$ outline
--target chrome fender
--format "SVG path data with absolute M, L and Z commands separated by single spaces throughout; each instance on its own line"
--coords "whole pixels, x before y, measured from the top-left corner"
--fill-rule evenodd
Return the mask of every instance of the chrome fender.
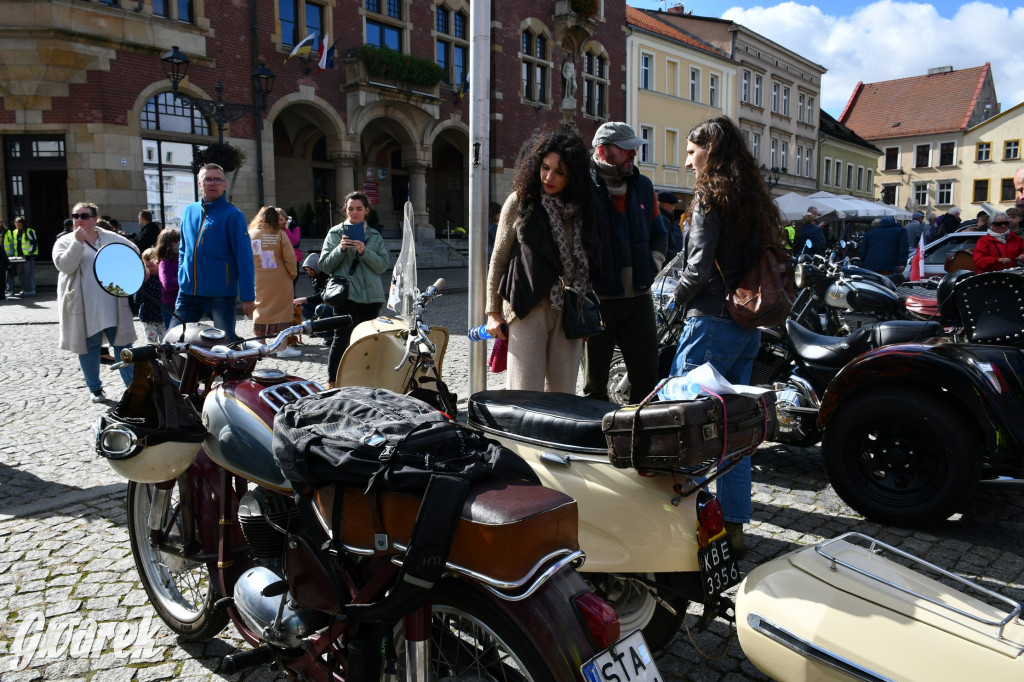
M 661 475 L 650 477 L 642 476 L 632 469 L 618 469 L 611 464 L 606 454 L 595 451 L 572 453 L 514 439 L 505 434 L 488 433 L 488 437 L 496 439 L 520 456 L 529 464 L 545 486 L 561 491 L 575 499 L 579 509 L 579 543 L 587 557 L 581 572 L 610 573 L 633 572 L 642 573 L 698 571 L 696 529 L 696 493 L 680 499 L 673 489 L 674 477 Z

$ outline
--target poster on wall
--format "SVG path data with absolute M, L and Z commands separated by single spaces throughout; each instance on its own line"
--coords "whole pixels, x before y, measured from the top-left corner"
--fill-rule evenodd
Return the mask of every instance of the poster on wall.
M 377 182 L 372 182 L 368 181 L 363 183 L 363 193 L 365 194 L 372 205 L 379 204 L 379 186 Z

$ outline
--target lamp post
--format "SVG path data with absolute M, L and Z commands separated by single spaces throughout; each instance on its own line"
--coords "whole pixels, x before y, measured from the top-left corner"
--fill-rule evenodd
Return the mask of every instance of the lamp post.
M 760 171 L 768 189 L 771 190 L 779 184 L 780 176 L 786 174 L 787 170 L 785 167 L 773 167 L 769 168 L 762 164 L 760 168 Z
M 213 100 L 191 97 L 178 92 L 179 83 L 186 77 L 191 60 L 176 46 L 172 46 L 172 50 L 164 54 L 161 58 L 165 74 L 172 86 L 172 93 L 176 99 L 199 110 L 203 116 L 214 119 L 218 129 L 218 142 L 224 143 L 223 128 L 227 122 L 237 120 L 249 115 L 259 118 L 262 113 L 266 111 L 267 99 L 272 90 L 275 74 L 261 62 L 252 76 L 258 104 L 240 104 L 224 102 L 222 97 L 223 87 L 219 76 L 215 88 L 217 99 Z M 259 205 L 264 205 L 261 123 L 257 119 L 256 132 L 258 188 Z

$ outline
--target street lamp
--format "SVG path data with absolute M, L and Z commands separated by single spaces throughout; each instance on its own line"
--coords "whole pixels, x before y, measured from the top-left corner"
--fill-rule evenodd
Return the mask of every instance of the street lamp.
M 258 119 L 262 113 L 266 111 L 268 97 L 272 90 L 275 75 L 262 61 L 252 76 L 257 104 L 248 104 L 224 103 L 222 96 L 223 87 L 219 76 L 215 88 L 216 100 L 196 98 L 181 94 L 178 90 L 179 84 L 186 76 L 191 60 L 176 46 L 172 46 L 172 50 L 164 54 L 161 59 L 166 77 L 171 82 L 172 94 L 186 106 L 190 105 L 198 110 L 206 117 L 211 118 L 216 122 L 218 130 L 218 142 L 223 143 L 223 127 L 227 122 L 241 119 L 250 114 Z M 261 124 L 257 121 L 256 132 L 259 205 L 264 204 L 261 138 Z
M 779 184 L 780 175 L 785 175 L 787 171 L 786 167 L 775 167 L 769 168 L 762 164 L 760 168 L 760 171 L 769 191 Z

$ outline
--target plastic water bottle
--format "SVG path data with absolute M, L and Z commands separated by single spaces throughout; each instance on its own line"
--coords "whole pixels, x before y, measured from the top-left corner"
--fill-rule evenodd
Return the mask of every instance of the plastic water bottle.
M 694 400 L 701 394 L 701 386 L 695 381 L 686 382 L 681 379 L 670 379 L 659 392 L 659 398 L 663 400 Z
M 494 338 L 486 329 L 487 325 L 485 324 L 469 330 L 467 334 L 468 338 L 472 341 L 485 341 Z M 507 325 L 501 325 L 502 332 L 507 335 Z

